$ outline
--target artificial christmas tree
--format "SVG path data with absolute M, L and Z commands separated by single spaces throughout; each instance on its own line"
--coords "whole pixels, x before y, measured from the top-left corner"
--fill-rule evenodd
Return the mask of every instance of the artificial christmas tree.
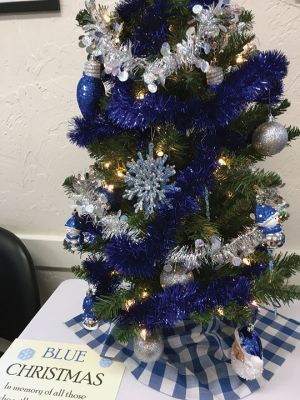
M 253 14 L 224 0 L 122 0 L 112 13 L 92 0 L 86 0 L 86 8 L 78 13 L 77 20 L 84 31 L 79 44 L 87 49 L 88 59 L 77 90 L 78 101 L 83 117 L 75 118 L 69 136 L 71 141 L 81 147 L 86 147 L 95 162 L 87 173 L 67 178 L 64 185 L 76 208 L 72 217 L 67 223 L 66 249 L 84 254 L 82 265 L 73 268 L 76 275 L 88 281 L 90 288 L 84 303 L 84 327 L 95 330 L 97 320 L 114 322 L 113 336 L 122 344 L 133 339 L 135 355 L 140 361 L 153 363 L 163 355 L 163 339 L 178 322 L 192 320 L 195 324 L 204 326 L 215 319 L 237 327 L 232 354 L 233 368 L 244 379 L 256 379 L 263 373 L 263 358 L 260 340 L 253 327 L 259 304 L 278 306 L 300 298 L 299 288 L 288 283 L 288 279 L 300 269 L 300 256 L 273 254 L 285 241 L 282 224 L 288 217 L 286 204 L 278 192 L 283 182 L 278 174 L 260 169 L 256 163 L 280 151 L 300 133 L 297 128 L 286 128 L 274 119 L 289 108 L 289 102 L 283 98 L 283 80 L 287 73 L 288 61 L 280 51 L 260 51 L 253 45 Z

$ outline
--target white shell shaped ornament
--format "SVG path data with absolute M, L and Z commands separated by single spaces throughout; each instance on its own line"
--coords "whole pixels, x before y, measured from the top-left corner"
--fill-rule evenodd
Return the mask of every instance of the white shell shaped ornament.
M 232 368 L 237 375 L 244 379 L 249 380 L 254 380 L 259 378 L 262 376 L 264 365 L 261 341 L 257 333 L 252 329 L 248 327 L 240 329 L 241 330 L 236 329 L 235 334 L 235 340 L 232 348 L 231 357 L 231 362 Z
M 288 133 L 285 127 L 279 123 L 275 121 L 274 117 L 270 114 L 268 121 L 259 126 L 254 132 L 252 140 L 252 144 L 256 151 L 261 154 L 265 156 L 271 156 L 280 153 L 284 149 L 288 142 Z

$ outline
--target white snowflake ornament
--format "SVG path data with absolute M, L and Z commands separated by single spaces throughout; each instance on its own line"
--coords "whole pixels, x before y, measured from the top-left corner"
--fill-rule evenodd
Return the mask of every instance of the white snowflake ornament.
M 170 201 L 166 196 L 167 193 L 180 191 L 180 189 L 176 187 L 176 183 L 169 183 L 170 178 L 175 175 L 176 171 L 174 166 L 166 165 L 167 155 L 160 157 L 154 158 L 154 143 L 149 143 L 149 151 L 145 160 L 139 151 L 137 161 L 133 160 L 131 162 L 127 163 L 128 171 L 124 178 L 129 188 L 125 190 L 124 198 L 130 200 L 136 197 L 137 201 L 135 205 L 135 212 L 144 211 L 146 219 L 157 210 L 162 205 L 167 205 L 171 207 Z

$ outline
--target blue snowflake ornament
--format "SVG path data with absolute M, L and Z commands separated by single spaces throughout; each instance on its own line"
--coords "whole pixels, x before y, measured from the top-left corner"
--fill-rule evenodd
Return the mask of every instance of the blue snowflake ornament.
M 181 189 L 177 188 L 175 183 L 169 183 L 170 178 L 175 175 L 176 171 L 174 166 L 166 165 L 167 155 L 160 157 L 154 158 L 154 143 L 149 143 L 149 151 L 145 160 L 139 151 L 137 161 L 133 160 L 131 162 L 127 163 L 128 171 L 124 178 L 129 188 L 125 190 L 124 198 L 130 200 L 137 197 L 137 201 L 135 205 L 135 212 L 144 211 L 146 219 L 157 210 L 160 206 L 165 205 L 171 207 L 170 200 L 166 197 L 166 193 L 177 192 Z

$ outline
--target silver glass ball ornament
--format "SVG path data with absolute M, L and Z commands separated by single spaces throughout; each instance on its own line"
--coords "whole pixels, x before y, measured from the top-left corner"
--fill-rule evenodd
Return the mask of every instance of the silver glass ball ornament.
M 265 156 L 271 156 L 276 154 L 282 151 L 287 144 L 288 140 L 288 133 L 285 127 L 279 123 L 275 121 L 274 116 L 270 115 L 267 122 L 264 123 L 257 128 L 253 134 L 252 143 L 253 146 L 257 152 Z
M 158 361 L 162 354 L 163 354 L 164 346 L 163 340 L 162 336 L 160 332 L 151 332 L 145 329 L 142 329 L 139 334 L 137 338 L 134 339 L 134 353 L 137 358 L 142 362 L 148 363 Z
M 188 271 L 183 267 L 180 266 L 176 266 L 172 271 L 168 272 L 164 270 L 162 272 L 160 277 L 160 281 L 162 288 L 170 287 L 171 286 L 178 284 L 184 285 L 188 283 L 193 281 L 194 279 L 193 273 Z
M 224 72 L 222 68 L 217 66 L 213 66 L 211 65 L 208 72 L 207 71 L 206 77 L 208 86 L 210 86 L 214 87 L 219 85 L 223 82 L 224 78 Z

